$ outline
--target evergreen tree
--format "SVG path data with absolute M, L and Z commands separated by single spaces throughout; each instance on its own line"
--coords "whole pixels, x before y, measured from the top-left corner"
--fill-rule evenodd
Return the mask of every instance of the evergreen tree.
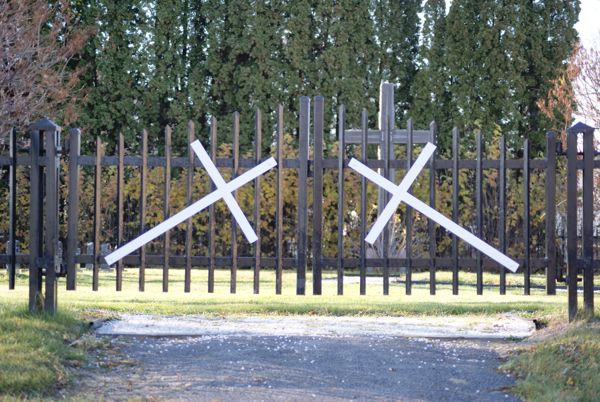
M 438 126 L 438 135 L 437 142 L 442 152 L 449 150 L 451 139 L 450 133 L 452 128 L 450 105 L 451 98 L 448 88 L 449 82 L 445 56 L 445 0 L 428 0 L 424 7 L 424 22 L 421 37 L 421 43 L 418 60 L 419 69 L 416 75 L 414 85 L 410 88 L 413 101 L 409 114 L 417 127 L 426 127 L 434 120 Z
M 187 121 L 190 116 L 190 107 L 187 76 L 189 68 L 188 52 L 189 10 L 187 0 L 157 0 L 154 7 L 153 20 L 152 41 L 149 48 L 152 71 L 145 100 L 147 110 L 151 111 L 151 117 L 146 123 L 146 127 L 150 130 L 149 137 L 153 143 L 163 143 L 162 131 L 168 125 L 177 128 L 173 139 L 176 146 L 182 146 L 187 141 L 187 137 L 184 133 Z
M 508 138 L 510 145 L 516 148 L 520 147 L 520 140 L 526 136 L 531 137 L 534 150 L 542 148 L 544 124 L 536 102 L 547 92 L 550 83 L 564 68 L 576 37 L 574 28 L 580 4 L 577 0 L 548 0 L 535 2 L 527 0 L 517 0 L 499 3 L 492 0 L 454 0 L 447 18 L 447 30 L 446 35 L 447 57 L 453 104 L 452 120 L 467 130 L 482 130 L 486 138 L 490 138 L 494 130 L 501 130 Z
M 416 73 L 416 61 L 418 52 L 420 23 L 419 14 L 421 10 L 421 0 L 376 0 L 374 4 L 375 25 L 377 41 L 379 45 L 378 54 L 379 63 L 377 76 L 379 80 L 384 80 L 396 84 L 395 100 L 396 104 L 396 120 L 406 119 L 406 112 L 412 103 L 411 94 L 411 89 Z M 379 87 L 377 82 L 374 87 Z
M 252 43 L 252 16 L 254 12 L 253 3 L 243 0 L 212 0 L 207 3 L 210 10 L 208 17 L 208 34 L 207 72 L 210 80 L 209 107 L 210 114 L 220 121 L 220 141 L 231 142 L 230 130 L 224 128 L 230 126 L 232 112 L 238 111 L 246 118 L 250 109 L 248 77 L 254 66 L 251 59 Z M 251 141 L 246 126 L 241 141 L 242 146 L 247 146 Z
M 319 2 L 316 8 L 316 18 L 320 25 L 317 47 L 322 50 L 316 57 L 317 87 L 329 102 L 332 114 L 338 105 L 345 104 L 347 112 L 346 126 L 358 126 L 360 122 L 360 115 L 362 108 L 368 105 L 371 86 L 370 73 L 376 66 L 375 59 L 376 54 L 373 23 L 369 15 L 369 0 L 340 0 L 336 2 Z
M 189 98 L 189 118 L 196 123 L 196 129 L 197 133 L 202 139 L 206 139 L 208 135 L 207 108 L 208 86 L 209 86 L 206 62 L 207 26 L 207 15 L 208 11 L 206 1 L 199 0 L 188 2 L 189 13 L 188 36 L 188 46 L 184 49 L 189 60 L 185 79 L 187 83 L 187 95 Z
M 84 25 L 95 26 L 97 32 L 88 43 L 84 53 L 76 62 L 75 68 L 85 69 L 80 82 L 87 93 L 87 101 L 80 114 L 79 124 L 87 135 L 83 137 L 90 140 L 97 135 L 102 135 L 108 143 L 115 144 L 118 133 L 122 130 L 129 142 L 135 138 L 147 120 L 146 111 L 142 102 L 145 92 L 145 79 L 148 74 L 148 59 L 144 51 L 146 26 L 145 2 L 141 0 L 99 0 L 87 2 L 76 2 L 73 7 Z
M 539 109 L 537 101 L 543 98 L 551 87 L 553 80 L 566 72 L 569 57 L 577 43 L 577 33 L 574 26 L 578 19 L 580 8 L 580 0 L 560 0 L 530 1 L 520 0 L 512 10 L 516 17 L 515 25 L 519 34 L 515 41 L 519 47 L 522 62 L 517 64 L 520 68 L 518 73 L 522 78 L 521 87 L 515 90 L 516 96 L 522 99 L 517 110 L 522 118 L 518 120 L 512 129 L 522 137 L 530 137 L 534 149 L 542 150 L 544 146 L 545 131 L 549 129 L 551 124 Z

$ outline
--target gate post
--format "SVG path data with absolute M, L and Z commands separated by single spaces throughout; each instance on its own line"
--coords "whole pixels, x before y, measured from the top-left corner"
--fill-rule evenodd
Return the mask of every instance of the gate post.
M 568 130 L 567 169 L 567 225 L 568 285 L 568 312 L 569 322 L 576 317 L 578 307 L 577 302 L 578 275 L 580 264 L 583 268 L 584 274 L 584 302 L 586 313 L 593 315 L 593 267 L 594 263 L 593 256 L 593 167 L 594 151 L 593 138 L 594 128 L 579 122 Z M 578 258 L 578 247 L 577 242 L 579 225 L 578 216 L 578 154 L 578 137 L 579 133 L 583 134 L 583 165 L 582 192 L 583 192 L 581 225 L 583 260 Z
M 46 117 L 34 123 L 30 128 L 31 142 L 31 169 L 30 180 L 31 184 L 30 199 L 30 259 L 29 292 L 29 312 L 44 311 L 51 314 L 56 313 L 57 291 L 57 276 L 60 272 L 61 261 L 58 251 L 59 234 L 58 227 L 58 208 L 60 139 L 61 128 Z M 45 276 L 45 294 L 42 290 L 42 276 Z M 45 148 L 45 158 L 42 159 L 42 148 Z M 42 165 L 46 166 L 45 178 Z

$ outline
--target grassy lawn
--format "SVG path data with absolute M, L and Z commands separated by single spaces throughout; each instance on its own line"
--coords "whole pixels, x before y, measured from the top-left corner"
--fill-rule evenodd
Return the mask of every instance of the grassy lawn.
M 471 314 L 475 315 L 514 312 L 530 317 L 560 316 L 566 314 L 566 293 L 562 292 L 555 296 L 546 296 L 544 289 L 532 289 L 532 295 L 524 297 L 522 288 L 523 276 L 518 274 L 507 274 L 508 295 L 499 295 L 497 274 L 488 273 L 484 274 L 484 296 L 476 295 L 474 274 L 461 273 L 460 295 L 454 296 L 451 292 L 451 274 L 447 272 L 438 272 L 438 282 L 446 282 L 437 286 L 437 295 L 429 295 L 428 273 L 415 273 L 412 295 L 405 295 L 405 284 L 392 277 L 390 281 L 390 295 L 382 296 L 382 283 L 367 283 L 367 296 L 359 296 L 359 283 L 345 284 L 343 296 L 338 296 L 334 272 L 323 272 L 323 296 L 312 296 L 310 271 L 307 275 L 307 296 L 296 296 L 295 291 L 295 272 L 284 271 L 282 295 L 275 295 L 275 276 L 272 270 L 261 270 L 261 290 L 259 295 L 254 295 L 252 285 L 252 270 L 238 270 L 237 294 L 229 294 L 229 270 L 216 270 L 215 293 L 207 293 L 207 270 L 192 270 L 192 288 L 189 294 L 183 292 L 183 271 L 175 269 L 170 270 L 169 293 L 163 293 L 161 285 L 162 273 L 161 269 L 146 269 L 146 292 L 138 292 L 138 273 L 136 269 L 126 269 L 123 278 L 123 291 L 115 292 L 115 271 L 101 271 L 100 276 L 100 288 L 98 292 L 91 291 L 91 271 L 85 270 L 78 273 L 78 291 L 65 291 L 64 278 L 59 285 L 59 309 L 76 310 L 103 309 L 116 312 L 137 312 L 165 314 L 304 314 L 347 315 L 442 315 Z M 0 303 L 26 305 L 27 297 L 26 275 L 19 277 L 16 291 L 6 291 L 6 277 L 3 272 L 0 276 Z M 543 285 L 544 277 L 536 276 L 531 279 L 534 284 Z
M 514 391 L 525 400 L 530 401 L 597 401 L 600 395 L 600 322 L 580 322 L 573 325 L 565 332 L 540 343 L 519 354 L 502 367 L 517 375 L 519 381 Z
M 85 327 L 81 320 L 75 319 L 71 313 L 60 313 L 53 317 L 42 315 L 31 315 L 27 312 L 25 307 L 17 307 L 3 303 L 0 306 L 0 399 L 16 398 L 26 396 L 30 397 L 42 394 L 56 386 L 66 383 L 68 376 L 67 365 L 78 365 L 86 357 L 83 348 L 68 346 L 83 334 Z
M 236 294 L 229 294 L 229 270 L 216 270 L 215 293 L 207 294 L 207 273 L 205 269 L 192 271 L 192 292 L 187 294 L 183 291 L 183 270 L 170 270 L 169 293 L 162 293 L 162 270 L 147 269 L 146 292 L 138 292 L 137 269 L 126 269 L 123 280 L 123 292 L 115 292 L 115 275 L 113 271 L 101 271 L 99 292 L 91 291 L 91 271 L 83 270 L 78 273 L 78 291 L 66 291 L 63 278 L 59 286 L 59 314 L 55 317 L 26 315 L 27 295 L 27 275 L 19 275 L 15 291 L 7 291 L 7 278 L 3 270 L 0 274 L 0 399 L 9 395 L 35 395 L 66 381 L 68 371 L 64 368 L 84 358 L 85 350 L 67 346 L 84 331 L 82 316 L 116 312 L 131 312 L 175 315 L 196 314 L 219 315 L 275 314 L 295 314 L 395 316 L 404 315 L 468 315 L 492 319 L 497 314 L 512 312 L 542 321 L 566 321 L 566 291 L 547 297 L 543 288 L 533 288 L 530 296 L 523 296 L 523 276 L 518 274 L 507 274 L 507 296 L 499 295 L 498 274 L 484 273 L 484 296 L 476 295 L 474 274 L 460 273 L 461 287 L 458 297 L 451 294 L 451 273 L 439 272 L 437 276 L 439 282 L 436 295 L 429 295 L 428 273 L 415 273 L 412 296 L 405 295 L 405 284 L 396 277 L 390 278 L 390 296 L 382 296 L 382 284 L 373 276 L 367 286 L 367 296 L 360 296 L 356 272 L 348 272 L 357 282 L 344 285 L 344 296 L 336 296 L 337 286 L 334 272 L 324 272 L 323 296 L 312 296 L 311 278 L 308 272 L 306 296 L 296 296 L 295 291 L 295 272 L 284 271 L 283 295 L 275 295 L 274 271 L 261 270 L 261 294 L 253 295 L 252 270 L 238 271 L 238 288 Z M 539 344 L 515 357 L 506 366 L 523 379 L 516 391 L 528 400 L 585 400 L 599 394 L 600 332 L 596 324 L 579 324 L 566 334 Z M 534 276 L 531 283 L 542 286 L 545 280 L 543 276 Z

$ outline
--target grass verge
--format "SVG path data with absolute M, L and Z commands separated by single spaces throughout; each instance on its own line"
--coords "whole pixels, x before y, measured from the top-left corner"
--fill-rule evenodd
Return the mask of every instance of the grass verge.
M 600 395 L 600 329 L 600 322 L 579 322 L 570 326 L 562 333 L 540 342 L 513 357 L 500 368 L 511 372 L 519 379 L 514 392 L 525 400 L 530 401 L 597 401 Z
M 115 292 L 115 271 L 100 271 L 99 291 L 91 291 L 91 275 L 89 270 L 78 271 L 76 291 L 64 291 L 64 278 L 59 285 L 58 305 L 60 310 L 66 308 L 73 311 L 102 310 L 113 312 L 149 313 L 171 315 L 202 314 L 217 315 L 281 314 L 354 315 L 386 316 L 425 315 L 491 315 L 512 312 L 528 317 L 540 319 L 545 316 L 566 316 L 566 292 L 561 292 L 555 296 L 546 296 L 543 288 L 533 288 L 530 296 L 523 295 L 523 275 L 507 274 L 507 295 L 499 295 L 498 273 L 484 273 L 484 295 L 476 295 L 475 275 L 471 273 L 460 273 L 460 295 L 452 295 L 451 272 L 437 272 L 438 284 L 435 295 L 430 295 L 427 273 L 413 273 L 412 295 L 406 295 L 406 286 L 399 276 L 391 276 L 389 295 L 383 296 L 381 277 L 369 277 L 365 296 L 360 295 L 357 274 L 349 271 L 347 279 L 354 279 L 344 285 L 344 295 L 337 296 L 336 272 L 328 271 L 323 273 L 322 296 L 313 296 L 311 272 L 307 272 L 307 287 L 305 296 L 296 295 L 296 272 L 284 270 L 282 295 L 275 295 L 275 276 L 273 270 L 262 270 L 260 277 L 260 294 L 253 294 L 253 275 L 251 270 L 239 269 L 237 276 L 237 294 L 230 294 L 230 274 L 228 270 L 220 269 L 215 271 L 215 293 L 207 293 L 207 273 L 205 269 L 192 269 L 192 287 L 190 293 L 184 293 L 184 271 L 172 268 L 169 272 L 169 293 L 162 292 L 162 269 L 146 269 L 145 293 L 138 290 L 138 269 L 128 267 L 123 274 L 123 291 Z M 18 278 L 16 290 L 8 292 L 0 292 L 0 303 L 27 303 L 27 289 L 26 274 Z M 533 276 L 532 283 L 543 283 L 543 276 Z M 0 286 L 7 282 L 0 273 Z
M 85 332 L 86 326 L 71 313 L 64 310 L 54 316 L 50 316 L 43 314 L 29 314 L 24 307 L 4 304 L 0 306 L 0 399 L 40 396 L 57 386 L 64 385 L 68 380 L 68 365 L 77 366 L 85 359 L 85 351 L 80 347 L 68 346 Z

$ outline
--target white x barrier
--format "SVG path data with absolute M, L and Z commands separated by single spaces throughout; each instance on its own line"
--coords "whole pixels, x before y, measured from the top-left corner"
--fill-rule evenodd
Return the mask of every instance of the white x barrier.
M 188 207 L 121 247 L 105 257 L 106 263 L 111 265 L 138 249 L 147 243 L 201 211 L 222 198 L 225 201 L 249 242 L 253 243 L 257 240 L 257 236 L 232 194 L 235 190 L 259 176 L 277 165 L 276 161 L 272 157 L 227 183 L 226 183 L 200 142 L 196 140 L 190 145 L 198 157 L 216 186 L 215 190 Z
M 440 225 L 511 271 L 515 273 L 519 266 L 518 263 L 443 215 L 407 192 L 408 190 L 437 147 L 429 142 L 423 150 L 400 184 L 396 185 L 354 158 L 349 163 L 349 167 L 392 194 L 392 198 L 376 221 L 365 239 L 368 243 L 373 244 L 395 212 L 400 202 L 404 202 Z

